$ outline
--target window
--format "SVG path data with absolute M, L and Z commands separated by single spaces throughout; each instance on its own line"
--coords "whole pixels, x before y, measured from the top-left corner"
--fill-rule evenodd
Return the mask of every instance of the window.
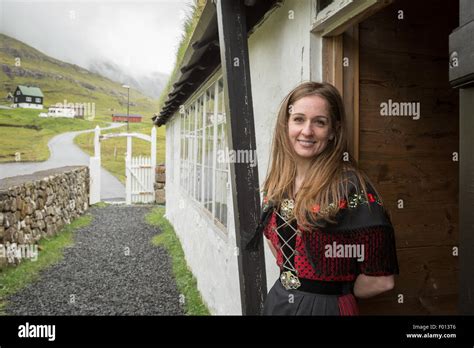
M 18 90 L 16 93 L 16 95 L 20 95 L 20 91 Z
M 31 102 L 32 100 L 32 98 L 30 97 L 26 97 L 26 102 Z
M 227 228 L 227 206 L 229 171 L 229 164 L 225 161 L 218 164 L 217 157 L 217 151 L 226 151 L 227 145 L 223 81 L 221 77 L 217 82 L 213 82 L 208 86 L 184 108 L 184 112 L 180 116 L 180 185 L 194 200 L 200 204 L 218 221 Z
M 318 0 L 317 5 L 317 10 L 318 12 L 322 10 L 331 4 L 334 0 Z
M 35 98 L 35 102 L 37 103 L 41 103 L 41 98 Z
M 203 199 L 204 207 L 212 214 L 213 191 L 214 181 L 213 172 L 215 155 L 214 157 L 214 140 L 216 135 L 214 131 L 215 129 L 214 114 L 216 113 L 218 104 L 215 98 L 215 92 L 216 84 L 213 84 L 206 92 L 206 113 L 204 118 L 205 126 L 205 132 L 204 136 L 205 140 L 204 157 L 204 195 Z

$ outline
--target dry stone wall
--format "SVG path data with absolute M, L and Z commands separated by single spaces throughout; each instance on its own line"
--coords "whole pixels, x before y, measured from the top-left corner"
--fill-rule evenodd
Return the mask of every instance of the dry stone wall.
M 89 170 L 87 166 L 68 166 L 34 173 L 30 175 L 17 176 L 0 180 L 0 267 L 8 263 L 19 263 L 19 257 L 12 261 L 7 258 L 7 251 L 13 246 L 35 245 L 40 238 L 57 234 L 65 224 L 69 224 L 75 218 L 83 214 L 89 208 Z

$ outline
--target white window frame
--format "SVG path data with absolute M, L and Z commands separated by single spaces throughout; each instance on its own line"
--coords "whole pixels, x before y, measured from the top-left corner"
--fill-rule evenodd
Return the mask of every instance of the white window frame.
M 388 0 L 335 0 L 335 1 L 317 13 L 313 17 L 312 27 L 311 31 L 315 33 L 320 33 L 321 36 L 329 36 L 338 35 L 345 31 L 352 23 L 353 20 L 362 15 L 370 9 L 385 6 L 392 1 Z
M 211 205 L 212 210 L 207 208 L 204 201 L 205 193 L 204 177 L 206 164 L 207 124 L 206 116 L 207 106 L 207 92 L 209 88 L 214 88 L 214 112 L 213 119 L 217 121 L 217 116 L 219 111 L 225 100 L 224 89 L 220 98 L 216 101 L 218 94 L 218 83 L 223 77 L 219 70 L 219 73 L 215 72 L 188 100 L 184 105 L 184 113 L 178 114 L 180 118 L 180 133 L 181 138 L 179 143 L 180 147 L 180 177 L 179 184 L 181 192 L 189 197 L 189 199 L 202 208 L 205 213 L 214 223 L 221 230 L 227 233 L 228 226 L 229 208 L 228 200 L 230 181 L 230 168 L 228 162 L 225 170 L 217 167 L 217 122 L 212 125 L 213 138 L 212 181 Z M 202 151 L 203 151 L 200 165 L 201 173 L 201 183 L 200 187 L 196 187 L 197 181 L 197 137 L 197 117 L 202 117 L 202 132 L 203 140 Z M 220 193 L 222 200 L 221 204 L 225 204 L 227 208 L 226 213 L 221 216 L 216 215 L 216 199 Z M 194 105 L 193 116 L 195 117 L 194 128 L 194 136 L 190 137 L 192 130 L 187 127 L 186 122 L 186 115 L 189 114 Z M 228 174 L 223 187 L 217 187 L 217 171 Z M 186 141 L 182 142 L 185 138 L 192 140 L 192 145 L 188 143 L 188 150 L 193 152 L 193 158 L 188 157 L 188 161 L 184 160 L 186 149 L 181 148 L 186 145 Z M 198 102 L 202 98 L 202 107 L 200 111 L 198 108 Z M 228 145 L 227 136 L 224 140 L 226 148 Z M 198 188 L 200 191 L 200 195 L 194 194 Z M 189 175 L 192 170 L 193 176 Z

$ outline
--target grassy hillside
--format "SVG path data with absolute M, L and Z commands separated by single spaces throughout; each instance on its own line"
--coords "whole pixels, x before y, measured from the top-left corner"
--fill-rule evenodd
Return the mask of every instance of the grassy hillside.
M 18 84 L 29 85 L 40 87 L 45 96 L 43 105 L 48 106 L 66 100 L 75 103 L 95 103 L 96 117 L 100 120 L 110 120 L 112 112 L 127 112 L 127 90 L 120 84 L 75 65 L 56 60 L 21 42 L 6 35 L 0 34 L 0 104 L 8 105 L 5 97 L 8 91 L 13 91 Z M 135 90 L 130 89 L 130 113 L 140 113 L 145 117 L 151 117 L 157 110 L 158 103 Z M 16 58 L 20 58 L 19 62 Z
M 0 34 L 0 105 L 12 104 L 5 99 L 8 92 L 13 92 L 18 84 L 37 86 L 43 91 L 45 107 L 66 100 L 73 103 L 95 103 L 96 116 L 92 121 L 76 119 L 50 118 L 39 118 L 38 114 L 42 111 L 25 109 L 0 110 L 0 162 L 8 162 L 15 161 L 15 152 L 21 152 L 21 161 L 43 161 L 49 157 L 48 142 L 54 135 L 69 131 L 91 129 L 98 124 L 103 128 L 107 125 L 105 121 L 110 122 L 112 112 L 127 112 L 127 90 L 117 83 L 73 64 L 66 63 L 50 57 L 27 45 L 6 35 Z M 124 182 L 125 171 L 124 154 L 126 150 L 126 138 L 116 138 L 102 142 L 102 165 Z M 130 125 L 131 131 L 150 134 L 152 124 L 151 117 L 153 113 L 158 111 L 158 102 L 130 89 L 130 113 L 141 113 L 143 123 Z M 164 162 L 165 152 L 165 127 L 157 128 L 157 162 Z M 84 134 L 76 137 L 75 141 L 87 154 L 93 154 L 93 134 Z M 150 143 L 137 139 L 133 139 L 133 156 L 150 155 Z M 20 66 L 16 66 L 16 57 L 20 57 Z M 125 128 L 109 131 L 112 132 L 123 132 Z
M 18 109 L 6 110 L 0 109 L 0 162 L 15 162 L 15 153 L 20 153 L 20 161 L 24 162 L 29 161 L 44 161 L 48 159 L 50 155 L 49 153 L 48 142 L 54 135 L 70 131 L 83 130 L 94 128 L 97 124 L 102 127 L 109 124 L 101 121 L 89 121 L 77 119 L 55 118 L 42 118 L 38 117 L 39 110 L 23 109 Z

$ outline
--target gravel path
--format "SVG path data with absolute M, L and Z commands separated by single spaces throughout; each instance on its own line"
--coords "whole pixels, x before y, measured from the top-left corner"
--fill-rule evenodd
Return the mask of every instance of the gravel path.
M 150 242 L 153 236 L 159 233 L 159 229 L 145 223 L 144 216 L 151 210 L 151 206 L 127 206 L 111 205 L 103 208 L 92 207 L 88 212 L 95 217 L 90 225 L 75 231 L 75 244 L 65 250 L 63 260 L 41 272 L 39 280 L 7 299 L 6 313 L 13 315 L 184 315 L 180 302 L 180 297 L 171 270 L 171 260 L 166 250 L 160 247 L 153 246 Z

